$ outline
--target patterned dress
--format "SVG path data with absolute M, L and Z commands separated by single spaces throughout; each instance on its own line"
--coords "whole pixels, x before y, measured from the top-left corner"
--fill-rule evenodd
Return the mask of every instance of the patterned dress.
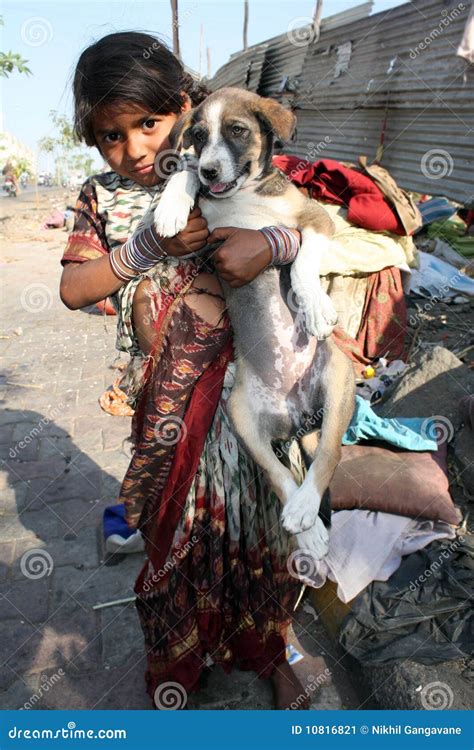
M 118 313 L 117 348 L 131 355 L 128 371 L 129 400 L 135 410 L 132 422 L 133 455 L 121 488 L 119 502 L 124 502 L 129 526 L 141 528 L 148 556 L 136 583 L 136 603 L 144 635 L 147 658 L 146 684 L 151 698 L 160 683 L 177 682 L 188 692 L 197 688 L 199 676 L 208 656 L 229 672 L 235 663 L 266 678 L 285 658 L 286 635 L 301 583 L 291 574 L 288 559 L 294 546 L 279 522 L 280 504 L 260 471 L 241 446 L 231 428 L 226 408 L 234 377 L 231 330 L 227 318 L 221 327 L 212 328 L 187 305 L 186 294 L 197 271 L 196 260 L 168 259 L 147 275 L 151 282 L 150 294 L 156 337 L 155 347 L 146 357 L 140 350 L 132 324 L 132 297 L 142 276 L 124 285 L 112 299 Z M 76 207 L 76 222 L 61 262 L 95 259 L 124 243 L 161 188 L 147 189 L 112 172 L 92 177 L 83 186 Z

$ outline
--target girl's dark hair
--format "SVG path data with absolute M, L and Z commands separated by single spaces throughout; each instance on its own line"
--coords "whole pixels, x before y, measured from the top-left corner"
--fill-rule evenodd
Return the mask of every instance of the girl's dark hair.
M 97 146 L 92 127 L 94 108 L 124 101 L 132 102 L 156 114 L 179 114 L 185 101 L 182 91 L 189 95 L 193 107 L 209 96 L 210 91 L 186 72 L 182 63 L 164 43 L 149 34 L 131 31 L 109 34 L 90 46 L 81 54 L 76 67 L 73 83 L 74 103 L 74 132 L 79 140 L 84 140 L 88 146 Z

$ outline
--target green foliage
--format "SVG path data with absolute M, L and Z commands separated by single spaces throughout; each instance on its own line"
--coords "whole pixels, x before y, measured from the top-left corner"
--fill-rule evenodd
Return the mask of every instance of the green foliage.
M 0 76 L 7 78 L 12 73 L 16 70 L 20 73 L 24 73 L 27 75 L 32 75 L 31 71 L 26 64 L 28 61 L 24 59 L 17 53 L 9 52 L 5 53 L 0 51 Z
M 54 109 L 50 113 L 50 117 L 57 133 L 54 137 L 48 136 L 41 139 L 38 143 L 39 150 L 54 155 L 55 159 L 56 173 L 58 180 L 62 179 L 63 175 L 74 171 L 89 176 L 94 172 L 93 165 L 94 161 L 89 152 L 75 136 L 72 124 L 66 116 L 58 114 Z
M 17 53 L 13 53 L 12 51 L 6 52 L 0 51 L 0 76 L 7 77 L 16 70 L 20 73 L 23 73 L 27 75 L 32 75 L 31 71 L 26 64 L 28 61 L 23 58 Z M 3 19 L 0 15 L 0 26 L 4 25 Z

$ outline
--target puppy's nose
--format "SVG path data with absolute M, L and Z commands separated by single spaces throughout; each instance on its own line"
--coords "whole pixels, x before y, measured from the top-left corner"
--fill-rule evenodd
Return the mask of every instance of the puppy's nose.
M 212 167 L 210 168 L 202 168 L 201 173 L 202 171 L 202 174 L 207 180 L 211 181 L 216 179 L 218 175 L 218 171 L 216 168 Z

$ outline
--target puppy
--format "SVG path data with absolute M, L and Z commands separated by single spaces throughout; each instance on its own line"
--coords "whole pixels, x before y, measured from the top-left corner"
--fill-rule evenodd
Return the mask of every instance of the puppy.
M 157 231 L 163 236 L 173 236 L 185 227 L 189 213 L 199 195 L 199 206 L 211 231 L 220 225 L 252 229 L 278 224 L 300 229 L 302 241 L 298 256 L 290 266 L 269 267 L 250 283 L 235 289 L 221 280 L 233 330 L 236 359 L 236 378 L 229 402 L 229 411 L 234 427 L 253 459 L 266 473 L 283 506 L 282 523 L 287 532 L 297 535 L 298 546 L 307 549 L 318 560 L 327 554 L 330 512 L 328 487 L 340 457 L 340 446 L 354 409 L 354 381 L 351 363 L 330 337 L 337 318 L 329 297 L 322 291 L 319 280 L 319 257 L 329 246 L 333 231 L 332 222 L 323 208 L 303 195 L 280 171 L 271 166 L 274 140 L 284 141 L 290 139 L 296 117 L 276 102 L 237 88 L 224 88 L 210 95 L 205 101 L 178 119 L 169 136 L 172 147 L 178 149 L 194 147 L 195 161 L 188 155 L 183 169 L 174 173 L 168 182 L 153 215 Z M 289 441 L 298 436 L 308 471 L 303 484 L 298 486 L 290 470 L 279 461 L 274 451 L 276 441 Z M 322 427 L 318 442 L 316 428 Z

